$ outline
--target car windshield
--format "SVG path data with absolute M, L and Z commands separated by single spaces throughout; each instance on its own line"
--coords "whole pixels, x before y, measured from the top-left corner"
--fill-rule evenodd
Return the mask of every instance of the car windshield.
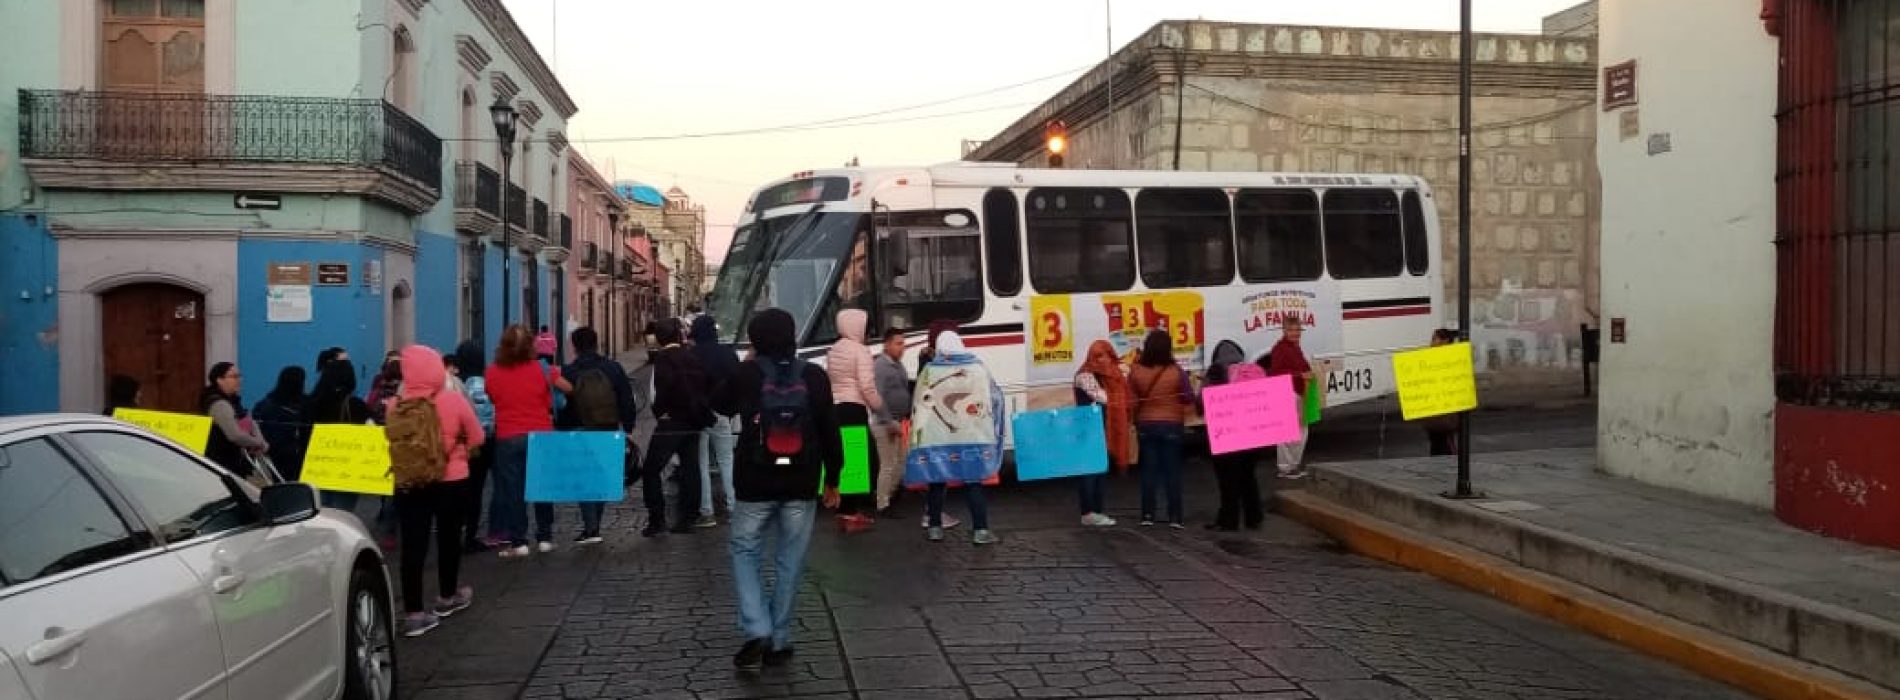
M 828 212 L 818 209 L 749 223 L 737 230 L 713 291 L 710 310 L 718 322 L 722 341 L 735 342 L 742 334 L 742 328 L 754 311 L 776 307 L 790 313 L 805 336 L 811 334 L 814 316 L 822 309 L 835 308 L 831 298 L 838 285 L 839 269 L 846 261 L 865 215 L 854 212 Z

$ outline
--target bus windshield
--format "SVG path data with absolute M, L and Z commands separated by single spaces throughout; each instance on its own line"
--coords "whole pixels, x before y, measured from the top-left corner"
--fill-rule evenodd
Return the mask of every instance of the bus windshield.
M 716 283 L 710 305 L 723 342 L 736 342 L 753 312 L 774 307 L 787 311 L 795 320 L 801 336 L 809 335 L 816 312 L 836 306 L 828 303 L 865 215 L 857 212 L 828 212 L 816 210 L 804 214 L 762 219 L 738 228 Z

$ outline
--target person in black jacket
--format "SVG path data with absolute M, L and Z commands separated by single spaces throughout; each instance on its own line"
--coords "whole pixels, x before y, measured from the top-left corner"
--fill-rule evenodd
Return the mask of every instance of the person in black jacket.
M 754 316 L 747 329 L 755 360 L 742 365 L 712 399 L 713 411 L 738 418 L 741 426 L 734 478 L 736 502 L 731 521 L 730 548 L 742 630 L 747 639 L 733 660 L 742 669 L 786 664 L 794 653 L 789 633 L 796 607 L 795 598 L 815 518 L 814 488 L 822 482 L 824 507 L 837 508 L 844 453 L 827 374 L 822 368 L 796 359 L 795 321 L 786 311 L 768 308 Z M 784 465 L 766 459 L 758 424 L 767 363 L 777 371 L 801 367 L 807 397 L 805 457 Z M 767 535 L 777 542 L 775 590 L 766 591 L 760 570 Z
M 715 527 L 715 494 L 711 477 L 713 470 L 718 470 L 723 491 L 722 503 L 729 514 L 733 506 L 732 458 L 736 439 L 736 428 L 730 419 L 721 416 L 709 427 L 703 430 L 698 440 L 698 449 L 702 462 L 698 527 Z M 690 348 L 707 373 L 715 392 L 730 380 L 740 365 L 739 357 L 731 345 L 720 343 L 716 320 L 711 315 L 700 315 L 692 321 L 689 334 Z
M 303 415 L 312 424 L 332 424 L 363 425 L 371 421 L 371 412 L 365 402 L 354 395 L 356 387 L 356 375 L 354 365 L 348 359 L 333 359 L 323 364 Z M 354 512 L 360 499 L 359 494 L 336 491 L 323 491 L 321 497 L 323 506 Z
M 642 536 L 653 537 L 667 531 L 663 472 L 670 461 L 678 457 L 677 523 L 669 530 L 676 534 L 690 534 L 694 529 L 694 516 L 700 501 L 700 486 L 698 440 L 700 433 L 713 422 L 715 417 L 707 404 L 713 388 L 707 374 L 696 356 L 683 345 L 683 333 L 677 319 L 663 319 L 654 323 L 649 330 L 660 347 L 651 357 L 654 396 L 651 407 L 658 423 L 646 451 L 641 472 L 643 497 L 650 516 Z
M 626 371 L 619 363 L 600 354 L 598 333 L 592 327 L 581 327 L 570 333 L 570 342 L 576 354 L 575 359 L 561 369 L 561 376 L 574 383 L 578 393 L 583 377 L 596 372 L 604 375 L 613 392 L 618 418 L 616 425 L 584 425 L 578 395 L 572 393 L 556 420 L 557 428 L 563 430 L 620 430 L 628 435 L 633 434 L 636 418 L 632 388 Z M 577 544 L 596 544 L 602 541 L 600 525 L 606 504 L 602 502 L 585 502 L 578 505 L 582 520 L 582 530 L 575 540 Z M 553 504 L 536 503 L 537 522 L 551 528 L 553 520 Z
M 309 425 L 303 413 L 307 399 L 304 393 L 306 374 L 303 367 L 293 365 L 282 368 L 272 390 L 252 408 L 252 414 L 262 435 L 270 445 L 268 456 L 286 481 L 295 481 L 300 478 L 304 454 L 308 442 Z

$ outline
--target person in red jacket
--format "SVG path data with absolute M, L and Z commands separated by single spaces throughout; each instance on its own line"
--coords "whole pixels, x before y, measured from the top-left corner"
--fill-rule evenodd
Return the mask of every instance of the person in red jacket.
M 1283 337 L 1258 363 L 1269 376 L 1291 375 L 1295 396 L 1303 398 L 1313 375 L 1313 370 L 1300 345 L 1303 328 L 1301 321 L 1292 315 L 1283 319 Z M 1308 429 L 1303 424 L 1299 441 L 1278 445 L 1278 473 L 1281 478 L 1298 479 L 1306 475 L 1303 465 L 1303 456 Z

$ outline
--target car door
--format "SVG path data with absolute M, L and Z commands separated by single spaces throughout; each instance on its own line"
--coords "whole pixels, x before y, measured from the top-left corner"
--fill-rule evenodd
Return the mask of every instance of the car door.
M 225 666 L 209 594 L 179 558 L 161 548 L 140 521 L 124 510 L 62 447 L 43 437 L 16 440 L 0 447 L 0 647 L 12 665 L 25 690 L 41 700 L 86 699 L 227 699 L 223 681 Z M 7 681 L 0 678 L 0 697 L 7 697 Z
M 18 674 L 10 657 L 5 653 L 4 649 L 0 649 L 0 700 L 32 700 L 31 696 L 27 691 L 22 677 Z
M 329 698 L 340 684 L 342 644 L 335 621 L 330 569 L 340 558 L 335 539 L 324 529 L 301 524 L 272 527 L 264 525 L 254 498 L 238 481 L 204 461 L 139 433 L 101 431 L 75 432 L 67 436 L 149 521 L 166 547 L 194 572 L 211 596 L 222 643 L 232 698 Z

